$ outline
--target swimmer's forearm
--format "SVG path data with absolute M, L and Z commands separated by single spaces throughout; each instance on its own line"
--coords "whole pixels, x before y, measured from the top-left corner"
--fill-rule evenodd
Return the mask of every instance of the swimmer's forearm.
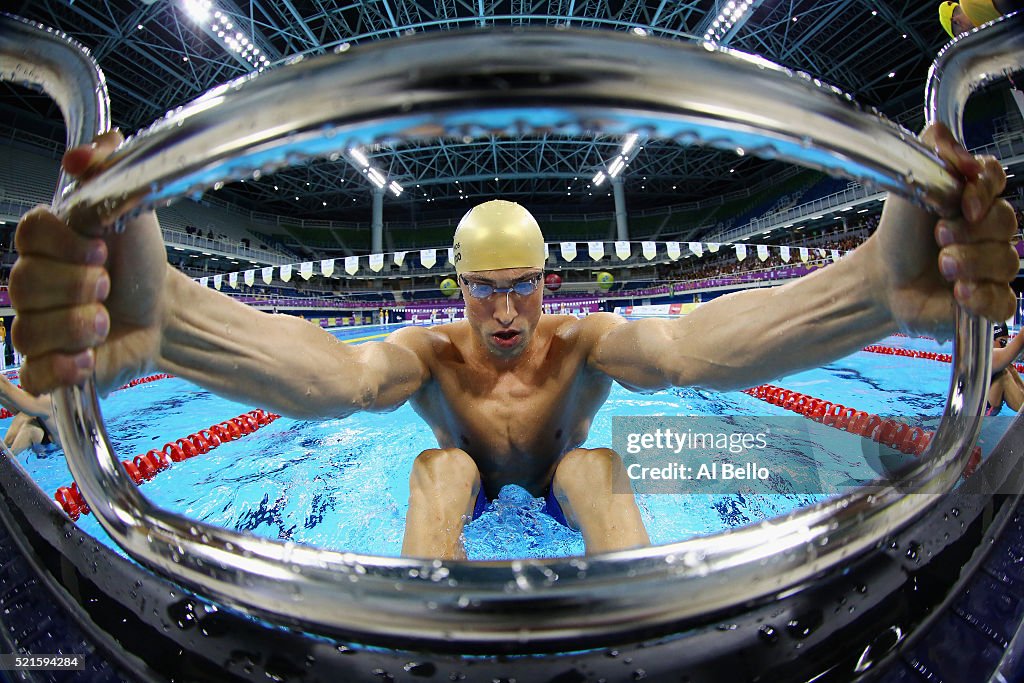
M 301 318 L 264 313 L 210 289 L 199 286 L 175 270 L 168 278 L 168 302 L 156 367 L 198 384 L 222 396 L 267 408 L 288 416 L 306 418 L 340 417 L 362 409 L 372 409 L 380 391 L 378 378 L 369 371 L 361 353 Z
M 663 370 L 668 383 L 679 386 L 700 386 L 720 390 L 730 390 L 749 387 L 799 371 L 816 367 L 860 349 L 864 345 L 894 332 L 897 326 L 882 294 L 871 278 L 872 260 L 876 258 L 875 245 L 869 243 L 832 265 L 784 286 L 746 291 L 720 298 L 699 307 L 692 314 L 666 323 L 670 326 L 671 350 L 663 353 Z
M 23 412 L 35 417 L 41 417 L 49 415 L 50 409 L 50 402 L 49 395 L 33 396 L 13 384 L 0 374 L 0 405 L 14 413 Z
M 1001 371 L 1012 364 L 1024 349 L 1024 333 L 1021 333 L 1009 341 L 1006 347 L 994 349 L 992 355 L 992 369 L 993 373 Z

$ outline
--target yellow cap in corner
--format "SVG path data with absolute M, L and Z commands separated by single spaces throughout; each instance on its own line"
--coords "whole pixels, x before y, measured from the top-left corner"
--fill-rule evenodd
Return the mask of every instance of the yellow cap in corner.
M 468 272 L 531 267 L 543 269 L 545 262 L 544 238 L 537 222 L 528 210 L 516 203 L 503 200 L 492 200 L 474 207 L 461 220 L 455 232 L 453 243 L 453 259 L 457 274 Z
M 955 9 L 959 6 L 958 3 L 947 0 L 941 3 L 939 7 L 939 19 L 942 26 L 950 36 L 951 38 L 955 37 L 953 33 L 952 24 L 952 16 Z

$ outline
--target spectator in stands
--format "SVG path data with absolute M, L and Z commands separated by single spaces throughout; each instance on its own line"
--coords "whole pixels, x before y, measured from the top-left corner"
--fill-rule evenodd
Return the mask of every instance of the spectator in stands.
M 994 326 L 993 339 L 995 346 L 992 352 L 992 371 L 989 392 L 987 397 L 988 405 L 987 415 L 995 415 L 1000 411 L 1004 403 L 1017 413 L 1024 404 L 1024 383 L 1013 364 L 1016 359 L 1024 349 L 1024 334 L 1019 334 L 1010 340 L 1008 327 L 1003 323 Z
M 1008 204 L 999 198 L 1006 176 L 996 159 L 975 159 L 942 127 L 932 127 L 923 137 L 963 180 L 962 214 L 941 221 L 906 201 L 889 198 L 880 230 L 850 258 L 777 289 L 751 289 L 710 301 L 684 317 L 631 322 L 607 313 L 583 317 L 542 315 L 545 241 L 534 218 L 520 205 L 497 200 L 472 208 L 456 230 L 453 249 L 459 287 L 466 302 L 465 320 L 432 328 L 404 327 L 380 342 L 349 345 L 293 316 L 268 316 L 170 269 L 155 214 L 142 214 L 127 230 L 107 239 L 104 224 L 83 208 L 73 214 L 73 227 L 43 206 L 26 214 L 18 226 L 20 255 L 10 289 L 17 313 L 14 340 L 28 354 L 21 381 L 38 392 L 83 381 L 92 374 L 101 393 L 131 377 L 159 369 L 233 397 L 257 401 L 273 411 L 300 418 L 339 418 L 360 410 L 386 411 L 409 402 L 430 427 L 439 445 L 414 457 L 403 555 L 419 557 L 465 557 L 461 538 L 464 521 L 508 483 L 546 497 L 549 510 L 582 531 L 588 553 L 635 547 L 649 542 L 620 456 L 609 448 L 583 449 L 591 421 L 615 382 L 639 392 L 674 386 L 698 386 L 723 390 L 745 387 L 838 358 L 898 329 L 950 334 L 957 302 L 976 315 L 1005 320 L 1017 305 L 1010 285 L 1019 265 L 1008 238 L 1017 230 Z M 65 155 L 66 170 L 84 181 L 120 141 L 109 135 Z M 68 286 L 54 286 L 54 272 L 67 273 Z

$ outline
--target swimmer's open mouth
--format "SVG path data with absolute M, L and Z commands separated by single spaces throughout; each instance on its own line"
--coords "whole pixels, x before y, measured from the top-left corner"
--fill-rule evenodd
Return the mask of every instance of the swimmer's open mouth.
M 503 330 L 496 332 L 492 335 L 496 343 L 500 346 L 513 346 L 518 342 L 520 334 L 518 330 Z

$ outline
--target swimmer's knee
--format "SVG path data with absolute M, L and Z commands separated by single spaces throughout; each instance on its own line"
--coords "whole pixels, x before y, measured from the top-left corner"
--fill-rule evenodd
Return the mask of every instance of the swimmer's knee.
M 436 448 L 423 451 L 413 462 L 412 480 L 421 484 L 430 483 L 437 486 L 468 482 L 472 483 L 479 478 L 479 472 L 473 459 L 462 449 L 452 448 Z
M 566 454 L 562 459 L 556 469 L 553 482 L 555 487 L 564 490 L 577 486 L 597 486 L 610 487 L 615 478 L 617 473 L 623 466 L 621 458 L 614 450 L 607 448 L 586 449 L 578 448 Z

